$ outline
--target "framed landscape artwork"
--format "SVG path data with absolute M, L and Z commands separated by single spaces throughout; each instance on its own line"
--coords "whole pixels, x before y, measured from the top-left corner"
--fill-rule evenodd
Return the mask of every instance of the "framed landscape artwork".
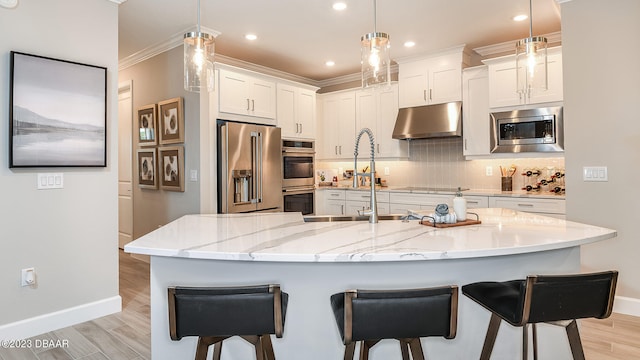
M 160 144 L 167 144 L 184 143 L 184 125 L 183 102 L 183 98 L 179 97 L 159 102 L 158 105 L 159 136 Z
M 156 148 L 150 149 L 141 149 L 137 150 L 137 165 L 138 183 L 140 188 L 155 189 L 158 187 L 157 178 L 156 163 L 157 165 L 156 156 Z
M 161 165 L 160 170 L 160 187 L 165 190 L 184 192 L 184 150 L 182 146 L 173 146 L 171 147 L 163 147 L 159 148 L 159 156 Z
M 106 68 L 12 51 L 10 55 L 10 81 L 9 164 L 10 168 L 27 167 L 106 167 Z
M 157 143 L 156 133 L 157 125 L 156 126 L 157 121 L 156 104 L 148 105 L 139 108 L 137 112 L 137 119 L 138 137 L 139 145 L 142 146 L 156 145 Z

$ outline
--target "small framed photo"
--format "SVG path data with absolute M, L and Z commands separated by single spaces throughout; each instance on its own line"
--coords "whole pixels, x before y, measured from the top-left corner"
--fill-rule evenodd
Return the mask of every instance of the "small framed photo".
M 158 187 L 156 165 L 157 167 L 156 154 L 156 149 L 155 148 L 151 149 L 141 149 L 137 150 L 137 164 L 138 184 L 140 188 L 155 189 Z
M 158 104 L 159 136 L 160 144 L 164 145 L 167 144 L 184 143 L 184 126 L 183 101 L 182 97 L 178 97 L 160 102 Z
M 157 130 L 157 119 L 156 104 L 148 105 L 139 108 L 137 112 L 137 122 L 139 146 L 157 145 L 156 128 Z
M 172 146 L 170 147 L 162 147 L 158 149 L 159 153 L 160 165 L 161 165 L 159 174 L 160 182 L 160 187 L 165 190 L 184 192 L 184 148 L 181 146 Z

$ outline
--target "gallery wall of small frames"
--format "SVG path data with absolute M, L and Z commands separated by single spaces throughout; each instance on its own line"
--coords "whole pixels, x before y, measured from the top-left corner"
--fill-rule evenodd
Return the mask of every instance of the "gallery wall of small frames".
M 184 118 L 183 97 L 172 98 L 156 103 L 137 108 L 136 127 L 138 131 L 138 146 L 136 160 L 139 187 L 146 189 L 159 189 L 184 192 L 184 146 L 179 144 L 184 144 Z

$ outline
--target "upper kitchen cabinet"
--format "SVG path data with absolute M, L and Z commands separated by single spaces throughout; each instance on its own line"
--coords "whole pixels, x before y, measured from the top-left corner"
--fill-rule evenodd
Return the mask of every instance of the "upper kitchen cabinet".
M 268 124 L 276 124 L 276 82 L 268 79 L 250 75 L 246 73 L 236 72 L 225 69 L 219 69 L 219 113 L 262 118 L 262 120 L 256 121 L 247 120 L 253 122 L 258 122 Z M 244 119 L 228 118 L 232 120 L 246 120 Z
M 563 97 L 562 62 L 561 46 L 548 49 L 547 64 L 548 90 L 544 91 L 534 91 L 528 94 L 522 94 L 517 92 L 516 85 L 516 72 L 515 55 L 511 55 L 482 61 L 488 65 L 489 73 L 489 103 L 491 108 L 495 108 L 562 101 Z
M 462 87 L 463 95 L 462 99 L 463 115 L 462 119 L 463 123 L 463 153 L 465 156 L 478 155 L 490 155 L 490 131 L 489 108 L 489 92 L 488 67 L 485 65 L 465 69 L 462 74 Z
M 375 151 L 375 157 L 382 158 L 408 157 L 408 141 L 393 139 L 392 134 L 395 123 L 398 113 L 398 84 L 392 84 L 391 88 L 378 90 L 360 90 L 356 91 L 356 134 L 361 129 L 366 127 L 371 129 L 374 135 L 376 144 Z M 370 158 L 370 149 L 368 145 L 368 139 L 361 139 L 361 143 L 359 147 L 359 157 L 366 158 Z
M 282 83 L 277 83 L 277 125 L 282 128 L 282 138 L 305 139 L 314 139 L 316 136 L 316 88 L 311 89 Z
M 319 151 L 319 158 L 332 159 L 353 159 L 355 146 L 355 121 L 356 117 L 355 94 L 354 90 L 324 95 L 322 99 L 323 105 L 321 131 L 322 135 L 320 140 L 316 147 Z
M 459 101 L 462 99 L 462 69 L 471 63 L 471 55 L 467 52 L 465 47 L 461 46 L 454 49 L 450 49 L 437 55 L 422 58 L 400 59 L 395 60 L 399 63 L 399 107 L 401 108 Z

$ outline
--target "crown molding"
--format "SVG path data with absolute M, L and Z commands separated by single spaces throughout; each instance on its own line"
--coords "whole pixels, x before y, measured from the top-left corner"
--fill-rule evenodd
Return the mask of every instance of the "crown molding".
M 194 31 L 197 31 L 197 26 L 193 26 L 174 34 L 164 41 L 153 45 L 139 51 L 120 60 L 118 68 L 121 71 L 153 57 L 177 47 L 183 45 L 184 34 Z M 200 31 L 213 35 L 215 37 L 219 36 L 221 32 L 201 26 Z M 123 1 L 121 0 L 108 0 L 111 1 Z
M 476 48 L 472 49 L 483 58 L 490 57 L 498 55 L 502 55 L 506 53 L 515 51 L 515 43 L 517 40 L 510 41 Z M 552 33 L 541 35 L 547 38 L 549 46 L 554 46 L 560 44 L 562 39 L 561 36 L 561 31 Z

